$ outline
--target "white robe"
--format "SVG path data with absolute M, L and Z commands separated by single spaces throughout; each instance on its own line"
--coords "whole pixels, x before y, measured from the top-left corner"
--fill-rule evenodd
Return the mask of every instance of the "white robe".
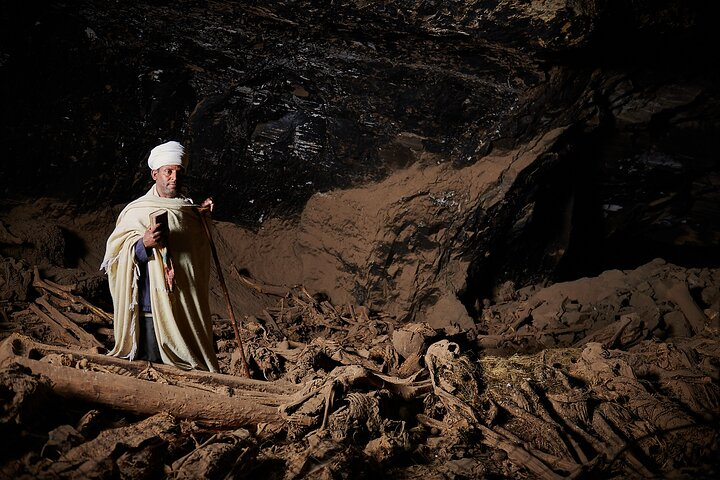
M 198 369 L 219 372 L 217 358 L 213 347 L 212 326 L 209 303 L 210 246 L 199 211 L 186 198 L 160 198 L 154 185 L 145 195 L 127 205 L 119 215 L 114 231 L 107 240 L 106 251 L 101 268 L 106 271 L 114 306 L 114 325 L 115 345 L 109 355 L 133 360 L 137 353 L 139 329 L 137 325 L 139 312 L 138 303 L 138 283 L 139 269 L 134 252 L 135 243 L 141 239 L 150 222 L 149 215 L 160 208 L 168 211 L 168 233 L 167 251 L 174 268 L 174 287 L 170 292 L 166 285 L 162 260 L 165 248 L 158 249 L 147 264 L 154 326 L 163 363 L 171 364 L 183 369 Z

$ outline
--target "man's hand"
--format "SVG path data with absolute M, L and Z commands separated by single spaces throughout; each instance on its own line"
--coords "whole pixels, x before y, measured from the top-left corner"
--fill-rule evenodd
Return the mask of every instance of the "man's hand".
M 212 197 L 209 197 L 202 202 L 200 206 L 200 211 L 203 212 L 212 212 L 214 208 L 214 203 Z
M 144 233 L 143 238 L 143 245 L 147 248 L 159 247 L 162 246 L 165 240 L 167 230 L 165 225 L 156 223 L 156 224 L 149 226 Z

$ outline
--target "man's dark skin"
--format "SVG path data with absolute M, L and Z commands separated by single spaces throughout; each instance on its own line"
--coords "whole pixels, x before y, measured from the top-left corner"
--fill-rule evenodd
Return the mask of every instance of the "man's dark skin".
M 169 198 L 176 198 L 184 182 L 185 171 L 183 167 L 178 165 L 167 165 L 151 171 L 151 175 L 155 183 L 157 191 L 160 197 Z M 143 244 L 147 249 L 162 246 L 167 234 L 167 226 L 157 223 L 148 227 L 143 236 Z M 212 211 L 214 206 L 212 198 L 208 198 L 202 202 L 201 207 Z

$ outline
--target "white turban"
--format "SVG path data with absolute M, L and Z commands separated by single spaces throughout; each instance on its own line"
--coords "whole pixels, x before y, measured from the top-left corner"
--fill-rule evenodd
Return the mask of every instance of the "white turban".
M 179 143 L 175 141 L 169 141 L 153 148 L 150 153 L 148 160 L 148 165 L 151 170 L 156 170 L 161 167 L 167 165 L 178 165 L 185 168 L 187 163 L 184 153 L 184 147 Z

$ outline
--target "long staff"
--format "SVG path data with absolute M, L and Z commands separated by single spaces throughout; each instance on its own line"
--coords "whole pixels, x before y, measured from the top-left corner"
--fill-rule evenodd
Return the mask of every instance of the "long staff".
M 219 280 L 225 296 L 227 309 L 230 317 L 236 340 L 240 351 L 241 363 L 241 369 L 243 376 L 250 379 L 250 374 L 243 347 L 236 321 L 229 294 L 224 278 L 221 266 L 213 239 L 206 219 L 200 207 L 198 210 L 207 236 L 209 241 L 213 257 L 218 274 Z

